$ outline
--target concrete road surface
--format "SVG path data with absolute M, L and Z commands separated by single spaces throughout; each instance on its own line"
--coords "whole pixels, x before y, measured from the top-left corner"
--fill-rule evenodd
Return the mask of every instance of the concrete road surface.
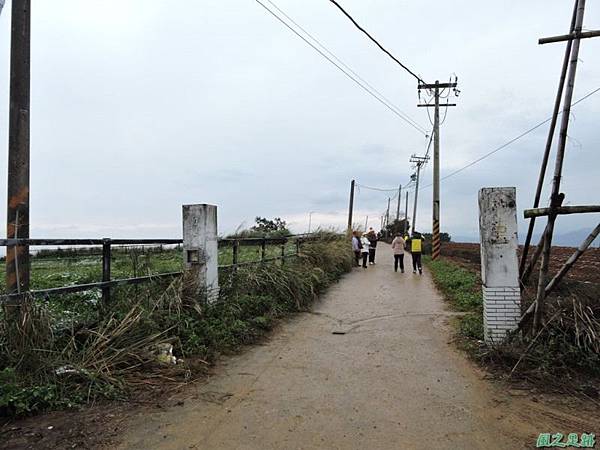
M 539 432 L 581 432 L 582 423 L 524 398 L 511 396 L 498 386 L 491 385 L 451 344 L 448 320 L 453 314 L 446 309 L 427 272 L 423 275 L 393 273 L 391 251 L 387 245 L 378 246 L 377 265 L 356 269 L 331 288 L 310 313 L 299 314 L 283 324 L 266 344 L 249 348 L 243 354 L 223 359 L 212 378 L 188 391 L 185 405 L 154 413 L 147 413 L 134 419 L 120 447 L 126 449 L 502 449 L 533 448 Z M 573 427 L 565 430 L 565 422 Z

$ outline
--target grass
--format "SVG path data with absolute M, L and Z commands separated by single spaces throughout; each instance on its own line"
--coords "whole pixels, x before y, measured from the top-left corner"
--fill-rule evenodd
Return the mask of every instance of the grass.
M 83 296 L 64 296 L 43 300 L 30 300 L 21 306 L 17 320 L 6 320 L 9 310 L 0 310 L 0 416 L 20 416 L 47 410 L 79 406 L 101 399 L 120 399 L 135 395 L 139 386 L 164 386 L 169 380 L 181 382 L 201 374 L 203 368 L 220 354 L 238 350 L 241 346 L 254 342 L 270 330 L 285 315 L 306 309 L 319 294 L 352 267 L 352 257 L 347 241 L 336 235 L 324 234 L 321 239 L 303 244 L 302 257 L 263 265 L 240 267 L 237 272 L 223 270 L 220 274 L 221 292 L 217 302 L 210 304 L 199 302 L 192 284 L 185 276 L 169 281 L 163 280 L 140 286 L 126 286 L 115 289 L 112 304 L 100 307 L 96 300 Z M 158 344 L 170 343 L 177 358 L 183 359 L 183 364 L 166 366 L 158 362 L 154 352 Z
M 457 322 L 459 335 L 464 338 L 462 344 L 467 349 L 473 347 L 473 340 L 483 340 L 482 297 L 481 282 L 476 274 L 446 259 L 442 258 L 432 261 L 430 257 L 425 257 L 424 261 L 432 275 L 434 282 L 454 310 L 467 313 L 458 318 Z
M 503 378 L 533 383 L 540 388 L 556 391 L 597 395 L 600 385 L 600 309 L 598 305 L 598 285 L 565 281 L 554 295 L 549 297 L 546 323 L 543 329 L 534 336 L 527 333 L 511 333 L 503 343 L 492 347 L 483 343 L 483 320 L 481 283 L 476 273 L 442 257 L 434 262 L 429 258 L 424 259 L 430 270 L 435 283 L 453 309 L 467 313 L 457 319 L 458 345 L 477 361 Z M 527 297 L 524 301 L 527 306 Z

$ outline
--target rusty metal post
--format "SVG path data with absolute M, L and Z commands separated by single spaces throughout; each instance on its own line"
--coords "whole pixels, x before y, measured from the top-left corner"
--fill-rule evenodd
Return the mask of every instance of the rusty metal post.
M 286 264 L 285 263 L 285 249 L 286 243 L 283 243 L 281 247 L 281 257 L 282 265 Z
M 102 281 L 107 282 L 111 280 L 111 239 L 105 238 L 102 245 Z M 107 305 L 110 301 L 110 288 L 110 286 L 102 287 L 102 304 Z
M 265 263 L 264 262 L 266 257 L 266 239 L 263 238 L 261 242 L 261 262 Z
M 8 185 L 7 218 L 7 238 L 29 238 L 29 192 L 30 170 L 30 44 L 31 0 L 13 0 L 12 5 L 11 36 L 9 129 Z M 29 290 L 30 266 L 28 245 L 7 246 L 6 265 L 6 286 L 8 293 L 23 292 Z

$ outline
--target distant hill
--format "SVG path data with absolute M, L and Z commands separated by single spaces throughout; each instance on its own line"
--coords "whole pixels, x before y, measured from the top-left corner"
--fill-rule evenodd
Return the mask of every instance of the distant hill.
M 580 245 L 588 236 L 591 231 L 590 229 L 580 229 L 567 232 L 555 234 L 553 238 L 553 245 L 557 246 L 576 247 Z M 452 241 L 460 243 L 479 243 L 479 236 L 468 236 L 452 235 Z M 540 238 L 540 233 L 536 233 L 531 241 L 534 245 L 538 243 Z M 597 238 L 592 245 L 592 247 L 600 247 L 600 238 Z M 525 232 L 519 235 L 519 242 L 522 244 L 525 238 Z
M 553 245 L 559 246 L 578 247 L 589 235 L 592 229 L 579 229 L 572 231 L 563 233 L 555 234 L 553 238 Z M 592 244 L 592 247 L 597 247 L 600 243 L 600 239 L 597 238 Z M 534 240 L 536 243 L 541 238 L 539 233 Z

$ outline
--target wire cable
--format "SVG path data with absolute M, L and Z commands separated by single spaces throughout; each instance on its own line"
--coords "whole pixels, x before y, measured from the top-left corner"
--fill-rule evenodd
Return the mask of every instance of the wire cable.
M 316 51 L 323 57 L 337 68 L 366 92 L 369 94 L 409 125 L 427 137 L 428 134 L 424 127 L 418 126 L 414 120 L 399 111 L 398 111 L 384 100 L 378 96 L 370 89 L 363 84 L 355 77 L 345 70 L 331 58 L 309 41 L 263 3 L 259 0 L 255 0 L 256 2 L 272 15 L 286 27 Z
M 398 190 L 398 188 L 388 189 L 383 188 L 375 187 L 368 186 L 357 183 L 356 184 L 357 186 L 365 189 L 370 190 L 382 192 L 393 192 Z
M 353 75 L 384 100 L 398 112 L 420 129 L 427 134 L 429 132 L 422 127 L 406 113 L 402 110 L 371 84 L 350 67 L 301 25 L 271 0 L 266 1 L 271 5 L 290 22 L 294 25 L 313 41 L 317 45 L 330 56 L 346 69 Z
M 440 178 L 440 181 L 445 180 L 467 169 L 509 146 L 552 120 L 552 116 L 536 125 L 500 146 L 476 159 L 464 166 Z M 593 95 L 600 91 L 600 87 L 599 87 L 585 95 L 585 96 L 572 103 L 571 107 L 575 106 Z M 434 184 L 431 183 L 419 189 L 420 190 L 430 187 Z M 562 114 L 561 110 L 558 115 Z
M 428 158 L 432 142 L 434 137 L 432 133 L 428 143 L 425 155 L 425 158 Z
M 385 53 L 411 75 L 416 78 L 419 83 L 425 84 L 425 82 L 422 78 L 418 76 L 386 49 L 373 37 L 366 30 L 360 26 L 352 16 L 335 0 L 330 0 L 330 2 L 334 4 L 354 25 L 357 28 L 362 32 L 374 43 Z

